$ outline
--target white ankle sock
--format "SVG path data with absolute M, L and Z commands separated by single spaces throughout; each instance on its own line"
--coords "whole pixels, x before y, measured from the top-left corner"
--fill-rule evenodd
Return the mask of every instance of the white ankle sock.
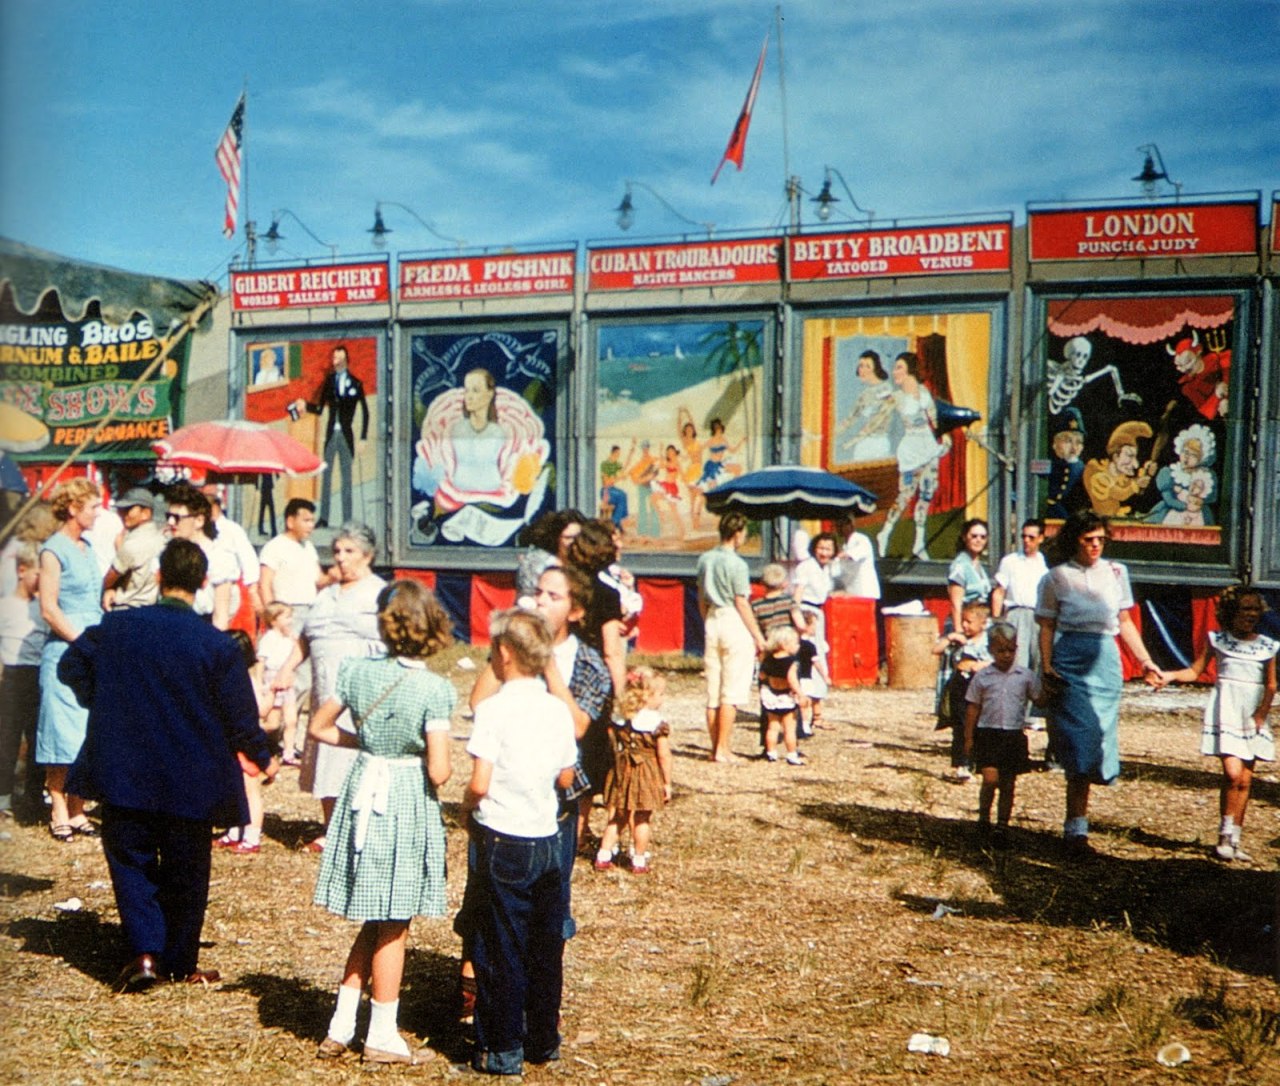
M 398 1031 L 397 1023 L 399 999 L 383 1003 L 371 1000 L 371 1012 L 369 1028 L 366 1040 L 366 1046 L 390 1052 L 408 1054 L 408 1045 Z
M 356 1017 L 361 997 L 361 989 L 343 985 L 338 988 L 335 1010 L 328 1027 L 328 1037 L 347 1045 L 354 1038 L 356 1026 Z
M 1077 836 L 1087 836 L 1089 831 L 1088 819 L 1086 816 L 1068 817 L 1064 822 L 1064 836 L 1070 837 Z
M 241 836 L 241 840 L 247 845 L 251 846 L 260 845 L 262 833 L 262 829 L 251 826 L 245 826 L 242 831 Z
M 1220 823 L 1220 837 L 1230 838 L 1235 827 L 1233 816 L 1222 816 Z

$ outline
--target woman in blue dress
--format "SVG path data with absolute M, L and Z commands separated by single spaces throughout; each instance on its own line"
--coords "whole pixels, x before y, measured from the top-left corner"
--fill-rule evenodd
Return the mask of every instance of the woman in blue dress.
M 338 668 L 335 697 L 325 702 L 313 716 L 308 733 L 318 742 L 359 751 L 337 797 L 314 897 L 315 904 L 362 924 L 348 956 L 333 1016 L 317 1054 L 322 1058 L 342 1056 L 353 1048 L 357 1010 L 365 984 L 370 986 L 373 1003 L 362 1059 L 376 1063 L 417 1063 L 426 1053 L 412 1051 L 398 1031 L 397 1014 L 409 925 L 412 916 L 443 916 L 445 908 L 445 833 L 437 791 L 450 777 L 449 721 L 457 698 L 452 683 L 427 669 L 426 659 L 450 642 L 449 620 L 432 593 L 417 582 L 402 580 L 385 587 L 378 597 L 378 626 L 388 654 L 384 658 L 347 659 Z M 349 709 L 356 733 L 341 729 L 336 721 Z
M 56 488 L 52 497 L 52 511 L 60 526 L 45 542 L 40 552 L 39 600 L 42 615 L 50 630 L 40 664 L 41 703 L 36 736 L 36 762 L 45 766 L 45 783 L 51 797 L 50 832 L 56 841 L 69 842 L 77 836 L 96 836 L 96 831 L 85 815 L 83 798 L 65 793 L 66 774 L 85 739 L 88 711 L 79 704 L 70 688 L 58 680 L 57 667 L 68 645 L 87 628 L 100 622 L 102 581 L 98 563 L 85 536 L 101 511 L 101 491 L 87 479 L 74 479 Z
M 1152 659 L 1128 610 L 1134 605 L 1126 566 L 1102 558 L 1107 536 L 1107 522 L 1091 509 L 1072 513 L 1055 539 L 1059 560 L 1041 580 L 1036 615 L 1039 626 L 1043 680 L 1051 699 L 1048 710 L 1051 746 L 1067 777 L 1064 840 L 1069 856 L 1089 855 L 1087 813 L 1091 784 L 1111 784 L 1119 776 L 1118 719 L 1123 679 L 1117 636 L 1140 662 L 1146 682 L 1160 688 L 1168 679 Z

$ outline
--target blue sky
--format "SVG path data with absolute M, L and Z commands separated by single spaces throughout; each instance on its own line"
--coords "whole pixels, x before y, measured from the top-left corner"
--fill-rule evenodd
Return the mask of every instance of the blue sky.
M 220 279 L 239 245 L 220 236 L 223 189 L 212 155 L 245 78 L 250 92 L 246 139 L 249 213 L 265 232 L 274 209 L 287 208 L 343 256 L 368 252 L 375 201 L 398 201 L 470 246 L 668 236 L 689 229 L 642 188 L 635 189 L 636 225 L 624 236 L 612 217 L 628 177 L 648 185 L 689 218 L 731 231 L 785 222 L 783 125 L 775 31 L 741 173 L 728 165 L 714 188 L 709 182 L 739 109 L 775 5 L 754 0 L 406 0 L 381 5 L 313 0 L 95 3 L 78 0 L 5 0 L 0 5 L 0 234 L 75 257 L 157 274 Z M 1272 0 L 984 0 L 793 0 L 783 6 L 790 172 L 815 196 L 827 164 L 840 170 L 858 202 L 882 219 L 1012 210 L 1020 220 L 1026 201 L 1137 196 L 1138 145 L 1158 143 L 1170 175 L 1189 193 L 1280 188 L 1280 4 Z M 441 244 L 401 209 L 386 208 L 392 251 L 423 252 Z M 286 217 L 284 257 L 323 256 L 328 252 Z

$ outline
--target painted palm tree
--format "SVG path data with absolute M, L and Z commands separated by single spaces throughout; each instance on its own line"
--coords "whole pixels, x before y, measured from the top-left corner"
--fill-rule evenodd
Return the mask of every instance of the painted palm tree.
M 727 424 L 740 414 L 745 433 L 745 460 L 748 470 L 760 466 L 755 459 L 754 449 L 759 421 L 754 412 L 758 376 L 762 362 L 762 325 L 744 326 L 734 321 L 727 321 L 700 337 L 699 345 L 720 375 L 734 378 L 723 391 L 708 413 L 708 420 L 717 416 Z

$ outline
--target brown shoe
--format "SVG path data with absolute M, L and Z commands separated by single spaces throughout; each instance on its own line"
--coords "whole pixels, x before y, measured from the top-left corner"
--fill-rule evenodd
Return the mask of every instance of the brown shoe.
M 435 1053 L 429 1048 L 410 1048 L 407 1054 L 398 1053 L 370 1047 L 367 1042 L 363 1049 L 362 1058 L 364 1062 L 382 1064 L 395 1064 L 418 1065 L 424 1064 L 434 1059 Z
M 196 970 L 181 979 L 181 983 L 192 985 L 201 985 L 208 986 L 219 983 L 222 979 L 219 971 L 215 970 Z
M 134 993 L 144 991 L 158 983 L 160 979 L 153 955 L 144 953 L 136 957 L 123 968 L 116 981 L 116 991 L 124 993 Z
M 336 1059 L 356 1055 L 357 1051 L 354 1040 L 349 1043 L 343 1043 L 327 1035 L 317 1047 L 316 1059 Z

